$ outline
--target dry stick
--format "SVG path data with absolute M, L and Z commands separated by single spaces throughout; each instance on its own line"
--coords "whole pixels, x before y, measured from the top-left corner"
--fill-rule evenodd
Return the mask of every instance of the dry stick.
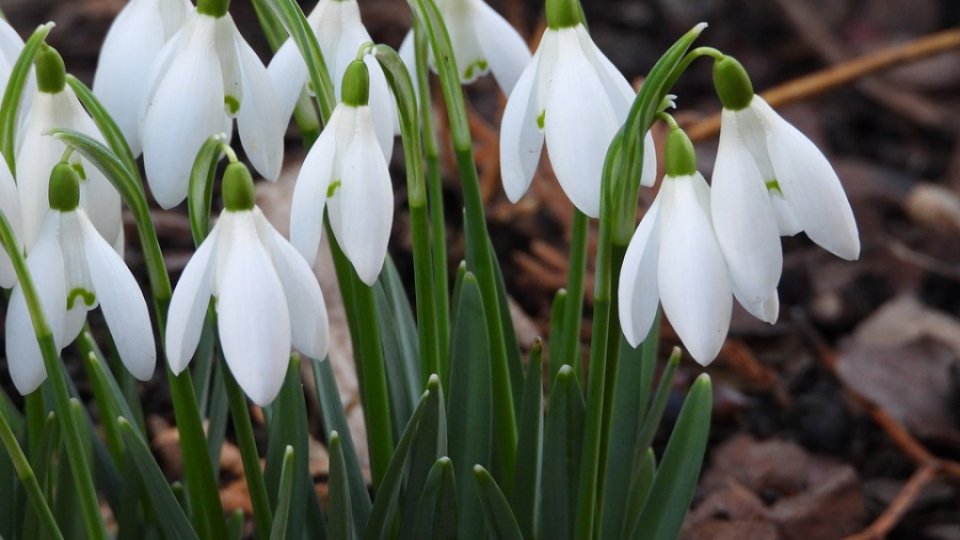
M 866 529 L 853 535 L 848 536 L 843 540 L 880 540 L 886 537 L 896 526 L 907 512 L 914 502 L 922 493 L 924 488 L 937 477 L 939 471 L 936 465 L 931 464 L 922 467 L 915 472 L 883 513 Z
M 774 87 L 760 94 L 773 107 L 780 107 L 815 96 L 868 75 L 891 68 L 904 63 L 915 61 L 955 49 L 960 48 L 960 28 L 952 28 L 902 44 L 882 49 L 820 71 Z M 699 141 L 716 136 L 720 128 L 720 115 L 716 114 L 691 126 L 687 131 L 692 140 Z

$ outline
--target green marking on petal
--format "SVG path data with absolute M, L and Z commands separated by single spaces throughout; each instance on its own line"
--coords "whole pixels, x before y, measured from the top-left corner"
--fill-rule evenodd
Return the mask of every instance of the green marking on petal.
M 544 109 L 537 118 L 537 124 L 539 129 L 543 131 L 545 124 L 545 116 L 546 112 Z
M 463 75 L 463 79 L 470 79 L 474 78 L 477 72 L 483 72 L 487 70 L 489 65 L 487 61 L 483 59 L 481 59 L 472 63 L 465 68 Z
M 93 306 L 96 301 L 96 297 L 94 293 L 82 288 L 75 288 L 69 292 L 67 300 L 67 310 L 73 309 L 77 297 L 81 298 L 84 304 L 88 307 Z
M 782 190 L 779 183 L 776 179 L 772 179 L 765 182 L 766 188 L 770 191 L 782 196 L 783 194 Z
M 226 95 L 224 100 L 225 104 L 225 108 L 230 116 L 234 116 L 238 113 L 240 106 L 240 101 L 234 96 Z
M 340 180 L 334 180 L 329 186 L 327 192 L 327 197 L 328 199 L 333 197 L 336 191 L 342 184 Z

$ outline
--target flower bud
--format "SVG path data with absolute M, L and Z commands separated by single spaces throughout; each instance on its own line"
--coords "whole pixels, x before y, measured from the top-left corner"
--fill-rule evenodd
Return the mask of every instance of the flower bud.
M 38 52 L 35 59 L 35 63 L 37 82 L 39 90 L 46 93 L 55 94 L 60 93 L 65 88 L 65 79 L 66 73 L 64 61 L 57 50 L 45 44 L 43 44 Z
M 248 211 L 253 209 L 255 202 L 253 179 L 247 167 L 243 163 L 236 162 L 228 165 L 224 173 L 222 183 L 222 191 L 225 209 L 228 211 Z
M 546 0 L 546 20 L 549 28 L 554 30 L 573 27 L 584 23 L 584 17 L 582 7 L 578 0 Z
M 66 162 L 60 162 L 52 170 L 49 181 L 48 194 L 49 205 L 51 209 L 63 212 L 73 211 L 78 207 L 80 198 L 80 177 L 78 171 L 70 164 Z
M 345 72 L 342 83 L 341 94 L 343 103 L 350 106 L 356 107 L 368 105 L 369 99 L 369 72 L 365 63 L 361 60 L 355 60 L 350 63 Z
M 714 83 L 717 94 L 725 109 L 738 111 L 748 107 L 753 98 L 754 93 L 751 81 L 744 67 L 737 60 L 730 56 L 725 56 L 714 63 L 713 70 Z
M 694 148 L 691 141 L 685 132 L 679 128 L 673 128 L 670 132 L 667 138 L 665 148 L 665 167 L 667 176 L 672 177 L 689 176 L 695 174 L 697 170 L 696 155 Z

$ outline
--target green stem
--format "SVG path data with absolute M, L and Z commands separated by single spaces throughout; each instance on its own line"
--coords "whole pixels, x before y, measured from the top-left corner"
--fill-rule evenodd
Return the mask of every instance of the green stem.
M 557 359 L 561 365 L 571 365 L 574 369 L 574 373 L 580 373 L 581 366 L 580 345 L 580 329 L 584 299 L 584 288 L 587 253 L 587 244 L 589 228 L 589 218 L 579 210 L 574 209 L 571 242 L 570 247 L 568 276 L 561 334 L 560 357 Z

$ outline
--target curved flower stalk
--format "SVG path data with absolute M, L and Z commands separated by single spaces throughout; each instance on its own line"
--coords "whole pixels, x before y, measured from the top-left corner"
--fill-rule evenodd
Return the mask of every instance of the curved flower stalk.
M 635 97 L 634 91 L 623 76 L 594 44 L 587 31 L 575 0 L 551 0 L 547 2 L 548 27 L 532 60 L 523 72 L 508 100 L 501 125 L 501 171 L 504 188 L 510 200 L 516 202 L 528 189 L 538 165 L 542 149 L 545 143 L 558 181 L 573 204 L 583 213 L 594 218 L 599 217 L 602 167 L 607 151 L 614 136 L 626 118 Z M 653 186 L 656 173 L 656 161 L 652 136 L 648 133 L 644 141 L 645 147 L 641 184 Z
M 371 286 L 380 274 L 386 255 L 392 223 L 394 202 L 389 170 L 384 160 L 372 158 L 383 153 L 375 133 L 371 108 L 368 104 L 370 83 L 366 63 L 354 60 L 345 74 L 341 101 L 335 109 L 327 125 L 305 159 L 294 191 L 291 210 L 290 240 L 311 265 L 315 261 L 323 228 L 323 214 L 326 206 L 333 233 L 361 280 Z
M 127 141 L 134 156 L 139 156 L 142 151 L 142 142 L 140 136 L 139 121 L 151 66 L 165 45 L 180 29 L 191 6 L 189 0 L 130 0 L 119 13 L 108 31 L 101 49 L 94 78 L 93 89 L 117 124 Z
M 779 235 L 790 236 L 804 230 L 812 240 L 837 256 L 849 260 L 857 259 L 860 251 L 858 232 L 852 211 L 839 179 L 826 158 L 810 140 L 776 113 L 761 97 L 754 95 L 750 81 L 743 67 L 733 58 L 725 55 L 714 64 L 715 84 L 723 105 L 720 140 L 713 177 L 711 202 L 714 226 L 734 282 L 743 295 L 740 299 L 746 309 L 759 318 L 771 323 L 777 320 L 776 288 L 782 270 L 782 253 Z
M 170 208 L 182 202 L 187 196 L 190 170 L 194 157 L 206 139 L 215 133 L 232 131 L 233 117 L 237 119 L 242 145 L 255 169 L 268 180 L 275 181 L 280 173 L 283 156 L 283 135 L 287 124 L 280 115 L 277 97 L 263 64 L 239 33 L 223 2 L 201 0 L 196 9 L 187 13 L 182 29 L 164 47 L 151 68 L 140 126 L 147 180 L 155 199 L 163 208 Z
M 217 223 L 184 269 L 171 300 L 165 339 L 167 358 L 172 371 L 177 375 L 186 368 L 197 348 L 210 299 L 214 297 L 218 318 L 218 330 L 224 357 L 232 373 L 246 394 L 259 405 L 269 405 L 279 392 L 288 367 L 291 345 L 305 355 L 315 359 L 326 357 L 329 335 L 328 320 L 320 287 L 310 268 L 296 250 L 273 227 L 254 204 L 253 181 L 248 169 L 242 163 L 231 163 L 224 174 L 223 189 L 225 209 Z
M 362 22 L 358 2 L 354 0 L 320 0 L 306 20 L 316 36 L 331 76 L 337 100 L 341 98 L 340 89 L 345 72 L 350 63 L 356 59 L 360 48 L 373 41 Z M 279 111 L 283 119 L 289 119 L 308 80 L 306 65 L 295 43 L 289 38 L 280 48 L 270 63 L 268 73 L 277 91 L 280 105 Z M 399 121 L 394 98 L 382 69 L 377 61 L 370 55 L 363 55 L 370 74 L 370 103 L 379 143 L 388 159 L 392 154 L 395 134 L 399 134 Z
M 510 95 L 522 73 L 531 60 L 531 55 L 527 44 L 517 31 L 497 12 L 482 0 L 439 0 L 437 4 L 449 33 L 460 78 L 463 84 L 468 84 L 491 72 L 505 94 Z M 416 72 L 414 33 L 411 29 L 401 45 L 399 52 L 412 75 Z M 431 50 L 428 59 L 431 66 L 435 71 L 435 60 Z
M 62 160 L 67 147 L 63 142 L 47 135 L 54 128 L 72 129 L 103 142 L 103 136 L 70 87 L 65 84 L 65 68 L 60 53 L 44 44 L 36 58 L 37 88 L 20 138 L 16 156 L 17 170 L 17 186 L 22 214 L 23 235 L 22 240 L 28 253 L 37 239 L 48 212 L 48 189 L 51 169 Z M 120 195 L 103 174 L 86 160 L 74 154 L 69 161 L 80 171 L 81 179 L 80 204 L 98 231 L 120 253 L 123 249 L 123 234 Z
M 627 341 L 635 348 L 646 337 L 656 317 L 658 303 L 662 303 L 665 314 L 686 348 L 698 363 L 706 366 L 716 357 L 729 329 L 732 309 L 732 289 L 726 263 L 716 238 L 710 216 L 710 188 L 697 170 L 692 144 L 682 130 L 674 128 L 668 137 L 665 155 L 667 172 L 659 193 L 641 221 L 629 245 L 623 262 L 618 291 L 620 323 Z
M 152 376 L 157 358 L 152 328 L 145 300 L 136 281 L 120 256 L 101 236 L 80 204 L 81 195 L 80 178 L 73 164 L 62 162 L 53 168 L 49 182 L 49 211 L 45 216 L 42 229 L 26 261 L 35 281 L 41 304 L 51 328 L 56 345 L 60 350 L 73 341 L 81 331 L 87 312 L 100 306 L 122 362 L 136 378 L 146 381 Z M 46 378 L 47 374 L 36 338 L 23 292 L 18 285 L 13 289 L 6 321 L 6 352 L 12 378 L 18 391 L 25 395 L 35 390 Z

